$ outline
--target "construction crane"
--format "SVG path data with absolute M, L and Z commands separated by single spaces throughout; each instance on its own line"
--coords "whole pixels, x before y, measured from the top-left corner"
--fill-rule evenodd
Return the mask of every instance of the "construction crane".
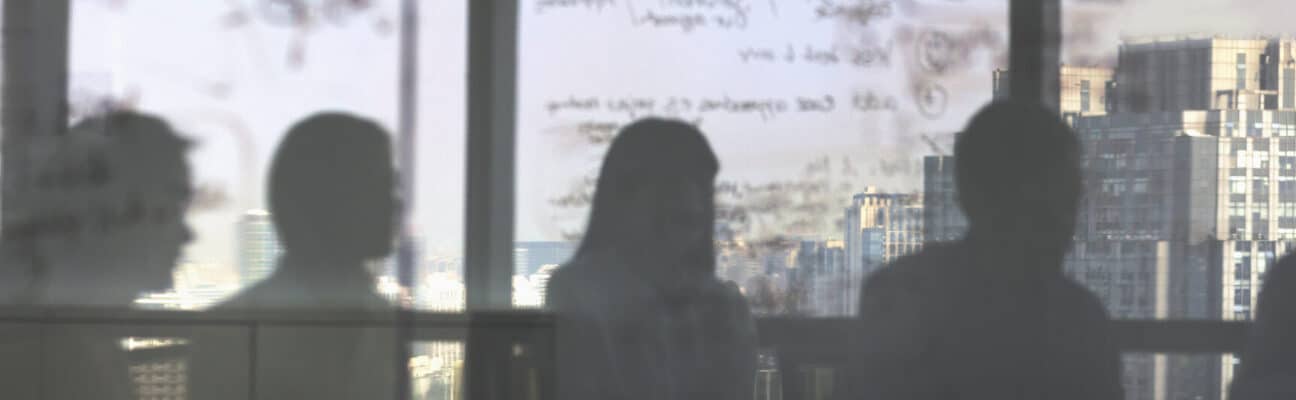
M 947 154 L 941 146 L 937 143 L 927 134 L 922 133 L 924 134 L 920 134 L 921 139 L 926 143 L 933 152 L 940 156 L 946 156 Z

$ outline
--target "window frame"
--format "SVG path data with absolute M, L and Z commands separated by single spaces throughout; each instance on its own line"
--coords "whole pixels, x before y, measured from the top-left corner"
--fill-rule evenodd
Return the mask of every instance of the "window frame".
M 397 317 L 398 330 L 405 330 L 400 340 L 418 340 L 421 334 L 412 333 L 430 322 L 466 329 L 464 392 L 470 398 L 496 398 L 504 394 L 497 390 L 508 371 L 492 371 L 492 366 L 509 360 L 513 338 L 497 333 L 504 326 L 544 326 L 552 321 L 544 312 L 513 309 L 511 302 L 514 237 L 519 0 L 468 1 L 466 170 L 464 234 L 464 267 L 466 306 L 464 314 L 427 313 L 404 309 Z M 70 0 L 11 0 L 4 2 L 3 31 L 3 104 L 0 125 L 3 129 L 3 186 L 12 188 L 28 161 L 20 143 L 40 132 L 59 134 L 65 129 Z M 1042 102 L 1055 111 L 1058 107 L 1061 0 L 1009 0 L 1010 96 Z M 1112 322 L 1122 352 L 1239 353 L 1249 322 L 1216 320 L 1116 320 Z M 840 347 L 851 344 L 852 318 L 765 317 L 757 320 L 761 343 L 779 348 L 782 369 L 830 361 L 841 355 Z M 177 317 L 174 312 L 132 312 L 96 317 L 99 322 L 131 323 L 135 315 L 159 315 L 179 324 L 194 323 L 192 317 Z M 414 140 L 412 110 L 402 110 L 399 136 L 404 140 Z M 785 398 L 799 398 L 797 378 L 784 381 Z M 60 318 L 53 313 L 35 313 L 25 318 L 44 321 Z M 415 162 L 413 153 L 399 155 L 402 171 Z M 401 265 L 402 282 L 408 282 L 409 263 Z M 0 320 L 23 320 L 12 312 L 5 312 Z M 412 175 L 403 189 L 413 194 Z M 401 79 L 417 79 L 407 71 L 402 70 Z M 413 7 L 417 0 L 402 0 L 405 7 Z M 401 63 L 417 65 L 417 60 L 403 58 Z

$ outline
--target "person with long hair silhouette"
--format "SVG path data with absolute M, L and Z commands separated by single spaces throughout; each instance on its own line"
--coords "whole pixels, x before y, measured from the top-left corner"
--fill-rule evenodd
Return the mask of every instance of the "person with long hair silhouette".
M 63 135 L 38 136 L 29 148 L 22 149 L 31 160 L 29 175 L 11 190 L 7 212 L 0 267 L 0 296 L 7 305 L 32 307 L 125 309 L 143 293 L 171 289 L 173 270 L 192 234 L 184 218 L 191 199 L 190 172 L 185 156 L 190 143 L 157 117 L 129 111 L 113 111 L 79 121 Z M 112 325 L 89 326 L 56 326 L 37 330 L 0 328 L 0 397 L 58 399 L 132 399 L 137 397 L 129 373 L 129 362 Z
M 695 127 L 679 121 L 649 118 L 625 126 L 613 140 L 602 165 L 584 238 L 572 259 L 555 273 L 547 285 L 546 303 L 558 316 L 557 347 L 558 399 L 752 399 L 756 360 L 754 321 L 738 287 L 715 277 L 713 185 L 719 164 L 704 136 Z
M 1004 99 L 982 108 L 955 139 L 955 176 L 959 202 L 970 223 L 964 238 L 949 244 L 929 245 L 918 253 L 904 257 L 864 278 L 858 315 L 862 322 L 854 349 L 856 374 L 850 381 L 852 399 L 1056 399 L 1101 400 L 1123 398 L 1119 355 L 1113 344 L 1105 310 L 1095 296 L 1063 274 L 1062 263 L 1071 246 L 1082 188 L 1079 138 L 1054 113 L 1039 105 Z

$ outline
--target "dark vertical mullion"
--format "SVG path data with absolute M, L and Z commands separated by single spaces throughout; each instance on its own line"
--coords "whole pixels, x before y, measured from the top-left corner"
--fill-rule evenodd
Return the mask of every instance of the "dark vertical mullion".
M 1040 103 L 1056 112 L 1058 108 L 1059 85 L 1058 80 L 1059 65 L 1058 52 L 1061 36 L 1059 0 L 1010 0 L 1010 94 L 1015 99 Z M 1022 368 L 1023 375 L 1020 380 L 1020 398 L 1045 398 L 1049 362 L 1045 355 L 1051 347 L 1070 345 L 1051 342 L 1048 337 L 1048 305 L 1043 299 L 1047 298 L 1047 271 L 1041 269 L 1027 270 L 1018 294 L 1022 300 L 1010 328 L 1020 334 L 1021 346 L 1012 354 L 1005 355 Z
M 1011 74 L 1008 83 L 1011 95 L 1015 98 L 1037 100 L 1053 109 L 1057 109 L 1059 88 L 1058 77 L 1059 55 L 1061 35 L 1059 0 L 1010 0 L 1010 68 Z
M 0 192 L 0 218 L 2 229 L 11 229 L 12 218 L 17 216 L 12 199 L 16 189 L 22 184 L 28 164 L 28 143 L 30 138 L 41 135 L 59 134 L 65 130 L 67 123 L 66 108 L 70 6 L 68 0 L 5 0 L 3 6 L 2 46 L 3 50 L 3 87 L 0 99 L 0 146 L 3 150 L 0 180 L 3 188 Z
M 514 178 L 518 9 L 518 0 L 470 0 L 468 11 L 467 159 L 464 269 L 467 310 L 478 315 L 480 311 L 509 309 L 511 305 L 512 254 L 514 223 Z M 466 343 L 465 390 L 467 398 L 475 400 L 508 398 L 512 387 L 510 380 L 511 342 L 499 326 L 472 322 L 478 319 L 470 316 Z
M 467 157 L 465 251 L 464 268 L 468 310 L 508 309 L 511 305 L 511 290 L 514 202 L 514 182 L 517 34 L 517 0 L 469 1 L 468 50 Z
M 1010 38 L 1008 44 L 1011 60 L 1008 87 L 1013 99 L 1036 102 L 1058 112 L 1058 49 L 1061 37 L 1059 22 L 1059 0 L 1011 0 L 1008 16 L 1010 20 Z M 1006 355 L 1023 367 L 1019 398 L 1024 399 L 1039 399 L 1047 392 L 1048 362 L 1045 353 L 1053 346 L 1067 346 L 1067 343 L 1052 343 L 1048 338 L 1048 306 L 1041 300 L 1046 298 L 1046 272 L 1042 268 L 1037 271 L 1024 271 L 1030 275 L 1023 278 L 1024 282 L 1017 294 L 1023 299 L 1015 317 L 1011 318 L 1011 329 L 1020 334 L 1021 342 L 1014 355 Z
M 395 366 L 396 386 L 393 391 L 397 400 L 411 399 L 411 378 L 408 363 L 413 345 L 412 304 L 406 301 L 416 294 L 418 284 L 414 280 L 413 266 L 416 261 L 410 228 L 413 207 L 416 203 L 417 143 L 417 132 L 419 44 L 419 18 L 418 0 L 403 0 L 401 7 L 401 16 L 398 89 L 399 144 L 397 150 L 401 197 L 404 205 L 401 220 L 402 227 L 396 256 L 397 264 L 397 281 L 404 290 L 401 295 L 394 332 L 395 340 Z

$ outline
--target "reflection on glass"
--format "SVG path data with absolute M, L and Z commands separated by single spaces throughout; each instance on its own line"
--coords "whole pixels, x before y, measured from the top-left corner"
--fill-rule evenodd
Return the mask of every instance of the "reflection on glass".
M 462 342 L 414 342 L 409 363 L 411 394 L 413 400 L 455 400 L 462 399 L 463 370 L 464 359 Z
M 400 1 L 310 2 L 287 8 L 284 2 L 244 0 L 188 5 L 163 1 L 116 1 L 74 0 L 70 9 L 68 101 L 72 121 L 118 108 L 155 113 L 197 143 L 189 159 L 194 166 L 195 204 L 188 216 L 196 237 L 175 266 L 175 285 L 140 294 L 136 303 L 142 307 L 193 310 L 205 308 L 271 274 L 281 250 L 264 201 L 264 173 L 273 149 L 290 124 L 322 110 L 344 111 L 373 118 L 390 131 L 396 126 Z M 413 253 L 416 288 L 401 288 L 396 283 L 395 258 L 374 261 L 370 267 L 376 289 L 393 300 L 405 293 L 420 308 L 448 311 L 461 310 L 462 187 L 463 149 L 463 75 L 465 2 L 429 2 L 419 10 L 419 46 L 415 51 L 438 61 L 421 63 L 417 91 L 417 163 L 415 204 L 409 204 L 408 247 Z
M 1267 268 L 1296 244 L 1296 228 L 1287 209 L 1296 209 L 1296 185 L 1296 171 L 1286 167 L 1296 150 L 1296 63 L 1291 26 L 1275 16 L 1296 11 L 1294 4 L 1278 1 L 1232 2 L 1151 0 L 1134 2 L 1104 2 L 1073 0 L 1064 2 L 1061 107 L 1085 144 L 1086 193 L 1074 250 L 1067 262 L 1071 275 L 1101 297 L 1113 318 L 1247 320 L 1254 318 L 1256 297 Z M 1234 357 L 1205 355 L 1142 363 L 1133 355 L 1124 364 L 1128 382 L 1144 382 L 1149 375 L 1166 381 L 1127 385 L 1128 399 L 1194 398 L 1219 400 L 1233 373 Z M 1087 110 L 1075 106 L 1083 96 L 1096 103 Z M 1068 80 L 1079 69 L 1087 72 Z
M 599 160 L 619 127 L 641 117 L 662 116 L 693 122 L 706 132 L 720 159 L 721 171 L 715 187 L 717 212 L 714 222 L 718 277 L 738 283 L 755 313 L 824 316 L 853 314 L 863 276 L 923 244 L 923 156 L 948 155 L 954 132 L 993 95 L 992 70 L 1007 65 L 1006 1 L 745 2 L 661 2 L 634 0 L 614 3 L 523 1 L 520 17 L 516 242 L 515 305 L 532 306 L 543 302 L 536 287 L 549 276 L 532 260 L 535 243 L 569 244 L 582 238 Z

